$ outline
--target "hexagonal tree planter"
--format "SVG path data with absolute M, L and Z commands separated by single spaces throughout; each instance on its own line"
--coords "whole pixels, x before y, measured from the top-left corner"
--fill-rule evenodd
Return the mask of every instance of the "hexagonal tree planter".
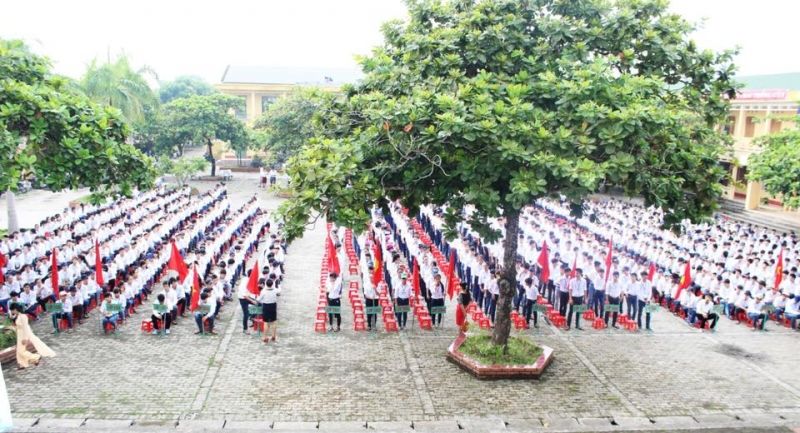
M 547 346 L 538 345 L 542 349 L 542 353 L 534 364 L 526 365 L 486 365 L 464 353 L 459 350 L 467 338 L 466 334 L 460 333 L 449 347 L 447 353 L 447 359 L 479 379 L 484 380 L 509 379 L 538 379 L 540 376 L 553 360 L 553 349 Z

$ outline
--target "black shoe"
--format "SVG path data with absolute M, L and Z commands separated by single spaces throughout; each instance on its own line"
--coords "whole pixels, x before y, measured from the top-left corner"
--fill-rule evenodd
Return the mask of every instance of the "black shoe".
M 611 326 L 614 327 L 612 328 L 619 329 L 619 326 L 615 324 Z
M 580 331 L 584 330 L 582 327 L 578 326 L 575 328 L 578 330 L 582 330 Z

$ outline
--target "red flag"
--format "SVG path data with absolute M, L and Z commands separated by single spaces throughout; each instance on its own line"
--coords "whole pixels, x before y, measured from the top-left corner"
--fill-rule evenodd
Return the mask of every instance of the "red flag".
M 201 290 L 199 276 L 196 269 L 196 264 L 193 268 L 193 274 L 192 289 L 190 303 L 190 310 L 194 311 L 198 308 L 199 304 L 200 296 L 200 288 Z
M 420 295 L 420 280 L 419 267 L 415 257 L 413 259 L 413 271 L 412 280 L 414 295 L 417 299 Z
M 51 282 L 54 295 L 57 300 L 59 297 L 59 277 L 58 272 L 57 249 L 53 248 L 51 256 Z
M 652 261 L 649 266 L 648 274 L 647 279 L 648 281 L 652 282 L 654 278 L 656 271 L 656 267 L 654 263 Z
M 188 270 L 187 266 L 180 253 L 176 245 L 174 239 L 171 242 L 171 253 L 167 268 L 177 272 L 181 281 L 184 281 L 188 274 Z
M 676 299 L 680 297 L 682 291 L 690 286 L 692 282 L 691 273 L 690 261 L 688 259 L 685 265 L 684 274 L 681 278 L 676 295 Z
M 784 259 L 783 258 L 783 249 L 781 249 L 777 262 L 775 270 L 774 288 L 778 289 L 782 281 Z
M 539 255 L 537 262 L 542 269 L 540 278 L 542 283 L 546 284 L 549 279 L 550 274 L 549 261 L 549 253 L 547 244 L 545 239 L 543 243 L 542 249 Z
M 258 261 L 256 260 L 253 268 L 250 273 L 247 285 L 248 291 L 254 295 L 258 296 L 260 292 L 258 287 L 259 273 L 259 268 Z
M 452 299 L 455 291 L 455 287 L 456 282 L 455 275 L 455 262 L 456 254 L 455 250 L 452 250 L 450 256 L 447 273 L 448 295 L 449 299 Z
M 102 269 L 102 264 L 99 247 L 99 242 L 95 239 L 95 276 L 97 284 L 102 287 L 104 285 L 104 281 Z
M 377 239 L 373 246 L 373 273 L 371 281 L 373 286 L 377 288 L 378 284 L 382 281 L 383 277 L 382 264 L 382 252 L 381 247 Z
M 577 275 L 577 257 L 576 257 L 573 262 L 572 268 L 569 274 L 569 278 L 575 278 Z
M 605 268 L 606 266 L 605 275 L 605 281 L 607 282 L 608 279 L 611 272 L 611 268 L 613 261 L 612 262 L 613 256 L 613 244 L 611 239 L 609 239 L 608 244 L 608 252 L 605 261 Z
M 338 276 L 340 273 L 340 268 L 336 249 L 333 243 L 329 231 L 327 238 L 327 250 L 328 272 L 335 272 Z
M 3 284 L 5 280 L 3 269 L 7 263 L 7 259 L 5 255 L 1 252 L 0 253 L 0 284 Z

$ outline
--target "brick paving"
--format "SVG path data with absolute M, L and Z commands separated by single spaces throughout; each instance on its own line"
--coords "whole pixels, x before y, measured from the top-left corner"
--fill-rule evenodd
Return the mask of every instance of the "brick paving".
M 59 354 L 38 367 L 20 372 L 6 365 L 4 372 L 12 407 L 20 431 L 37 421 L 33 431 L 46 430 L 55 425 L 65 430 L 84 431 L 123 428 L 165 429 L 247 431 L 266 429 L 350 431 L 368 426 L 375 430 L 402 431 L 450 430 L 487 431 L 593 431 L 719 427 L 731 432 L 738 423 L 748 423 L 744 431 L 789 431 L 776 425 L 800 426 L 800 386 L 796 350 L 800 335 L 771 323 L 767 333 L 756 333 L 723 319 L 716 334 L 699 333 L 663 310 L 654 315 L 654 333 L 632 333 L 621 330 L 566 332 L 544 325 L 524 333 L 555 349 L 555 361 L 539 381 L 478 382 L 445 360 L 444 353 L 456 332 L 450 303 L 445 328 L 428 332 L 413 328 L 400 334 L 353 332 L 350 307 L 344 306 L 342 333 L 316 334 L 313 329 L 325 226 L 320 222 L 289 247 L 283 293 L 279 299 L 279 343 L 265 345 L 255 337 L 241 334 L 239 305 L 226 304 L 218 323 L 219 336 L 195 337 L 193 322 L 184 318 L 167 338 L 140 333 L 141 312 L 122 327 L 118 336 L 102 337 L 97 314 L 71 334 L 49 335 L 49 322 L 39 321 L 34 329 Z M 235 207 L 255 192 L 254 179 L 241 176 L 227 186 Z M 261 202 L 274 209 L 279 201 L 260 191 Z

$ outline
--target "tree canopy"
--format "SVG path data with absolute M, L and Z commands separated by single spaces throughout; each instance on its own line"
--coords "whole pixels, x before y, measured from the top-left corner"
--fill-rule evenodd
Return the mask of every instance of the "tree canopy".
M 724 141 L 714 128 L 727 114 L 729 96 L 734 94 L 732 52 L 715 53 L 699 49 L 688 36 L 693 26 L 667 10 L 666 0 L 421 0 L 409 2 L 409 22 L 390 22 L 383 27 L 385 43 L 360 61 L 366 77 L 334 102 L 322 122 L 321 136 L 289 161 L 289 171 L 296 192 L 282 210 L 290 237 L 301 233 L 312 209 L 340 224 L 360 228 L 369 220 L 369 207 L 397 198 L 413 213 L 423 204 L 447 205 L 445 219 L 451 236 L 467 204 L 475 208 L 467 223 L 490 241 L 501 235 L 489 226 L 489 218 L 504 216 L 506 233 L 516 233 L 520 208 L 543 196 L 564 195 L 579 214 L 583 200 L 604 185 L 622 187 L 627 195 L 642 195 L 646 204 L 663 207 L 666 225 L 674 225 L 685 218 L 699 220 L 711 213 L 722 190 L 719 181 L 726 175 L 718 164 Z M 515 280 L 516 235 L 505 237 L 503 278 L 493 342 L 505 345 L 510 327 L 508 317 Z
M 154 173 L 152 161 L 132 146 L 125 143 L 128 128 L 119 110 L 115 108 L 100 108 L 84 95 L 75 91 L 67 80 L 51 74 L 49 61 L 32 53 L 20 40 L 0 40 L 0 190 L 16 190 L 19 180 L 33 176 L 41 183 L 54 190 L 69 188 L 89 187 L 97 198 L 107 195 L 130 194 L 134 188 L 145 189 L 152 185 Z
M 289 94 L 282 97 L 269 106 L 267 111 L 255 122 L 254 129 L 263 131 L 266 139 L 265 145 L 271 156 L 269 165 L 282 165 L 316 134 L 314 119 L 332 98 L 331 93 L 318 88 L 309 88 L 299 87 L 292 90 Z
M 217 92 L 214 88 L 199 77 L 189 76 L 181 76 L 170 82 L 163 83 L 159 89 L 159 96 L 161 103 L 167 103 L 175 99 L 198 95 L 207 95 Z
M 144 67 L 138 70 L 134 70 L 126 56 L 120 55 L 114 63 L 108 62 L 100 65 L 95 59 L 89 66 L 81 81 L 82 87 L 86 95 L 101 105 L 115 107 L 121 111 L 126 120 L 132 123 L 137 124 L 143 121 L 147 108 L 157 106 L 158 99 L 145 78 L 145 73 L 155 77 L 155 73 L 149 67 Z
M 773 196 L 780 196 L 784 205 L 794 209 L 800 207 L 800 130 L 797 126 L 800 118 L 796 118 L 794 128 L 760 137 L 756 141 L 762 148 L 761 152 L 751 155 L 748 160 L 748 178 L 755 181 L 761 182 L 765 190 Z
M 211 163 L 211 176 L 216 175 L 216 161 L 212 153 L 213 140 L 219 140 L 229 142 L 232 148 L 236 149 L 247 145 L 252 141 L 244 124 L 232 114 L 232 110 L 240 104 L 239 98 L 233 96 L 216 93 L 208 95 L 197 95 L 184 98 L 176 99 L 162 106 L 161 134 L 164 141 L 172 144 L 182 150 L 184 145 L 191 142 L 202 144 L 207 147 L 206 159 Z

